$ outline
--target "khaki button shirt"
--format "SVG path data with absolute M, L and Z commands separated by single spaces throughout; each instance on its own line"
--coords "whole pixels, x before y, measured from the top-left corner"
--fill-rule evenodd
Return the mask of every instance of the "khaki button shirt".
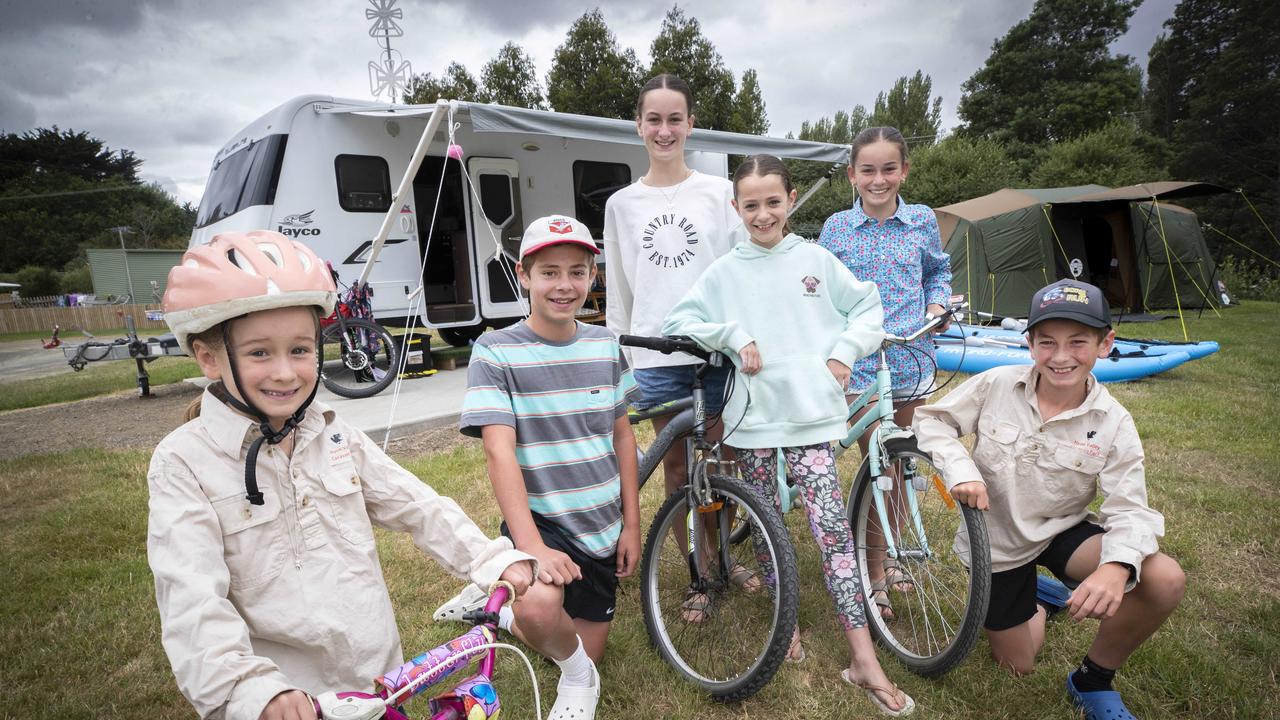
M 937 403 L 916 409 L 913 425 L 920 449 L 930 454 L 945 479 L 948 491 L 958 483 L 977 481 L 986 483 L 991 509 L 985 514 L 994 572 L 1008 571 L 1034 560 L 1057 535 L 1088 518 L 1104 527 L 1101 561 L 1126 563 L 1140 572 L 1142 561 L 1157 551 L 1157 540 L 1164 534 L 1163 516 L 1148 506 L 1141 441 L 1130 414 L 1091 376 L 1084 403 L 1045 422 L 1041 419 L 1035 392 L 1034 366 L 1001 367 L 974 376 Z M 976 433 L 973 453 L 968 453 L 957 438 Z M 1100 491 L 1103 501 L 1097 515 L 1087 509 Z M 967 557 L 967 538 L 957 538 L 956 551 Z M 1139 578 L 1136 573 L 1125 590 L 1131 589 Z
M 312 403 L 297 431 L 292 456 L 265 444 L 258 457 L 257 480 L 266 504 L 254 507 L 245 498 L 244 465 L 249 443 L 258 436 L 257 423 L 232 410 L 205 391 L 199 417 L 177 429 L 159 444 L 149 466 L 148 558 L 154 577 L 164 645 L 180 690 L 202 717 L 256 719 L 274 695 L 293 688 L 313 693 L 369 688 L 373 678 L 403 662 L 400 641 L 373 534 L 373 525 L 410 534 L 416 546 L 452 574 L 487 588 L 510 564 L 533 558 L 514 549 L 507 538 L 488 539 L 453 500 L 442 496 L 390 459 L 363 433 L 338 419 L 322 402 Z

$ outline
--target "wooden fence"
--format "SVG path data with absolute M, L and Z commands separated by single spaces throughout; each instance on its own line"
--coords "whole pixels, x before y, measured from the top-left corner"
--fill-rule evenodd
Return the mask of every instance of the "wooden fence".
M 137 329 L 153 335 L 168 332 L 164 320 L 147 320 L 146 311 L 158 311 L 161 306 L 157 304 L 88 305 L 71 307 L 17 307 L 10 303 L 1 303 L 0 308 L 0 333 L 39 331 L 49 333 L 56 323 L 70 336 L 71 331 L 79 329 L 91 331 L 122 328 L 126 326 L 125 315 L 132 316 Z

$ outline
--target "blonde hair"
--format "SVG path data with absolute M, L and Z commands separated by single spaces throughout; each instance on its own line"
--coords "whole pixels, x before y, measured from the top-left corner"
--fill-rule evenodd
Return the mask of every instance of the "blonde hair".
M 222 323 L 189 337 L 188 344 L 193 356 L 195 352 L 195 342 L 199 341 L 208 346 L 210 350 L 217 352 L 223 348 Z M 200 416 L 203 393 L 194 398 L 185 409 L 183 415 L 183 425 Z

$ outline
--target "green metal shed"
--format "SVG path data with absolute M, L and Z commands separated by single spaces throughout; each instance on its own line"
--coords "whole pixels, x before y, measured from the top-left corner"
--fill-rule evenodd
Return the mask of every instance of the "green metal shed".
M 88 261 L 95 295 L 100 298 L 130 294 L 136 303 L 158 303 L 166 288 L 169 271 L 181 261 L 184 250 L 176 249 L 135 249 L 97 248 L 87 250 Z M 131 278 L 132 288 L 128 287 Z

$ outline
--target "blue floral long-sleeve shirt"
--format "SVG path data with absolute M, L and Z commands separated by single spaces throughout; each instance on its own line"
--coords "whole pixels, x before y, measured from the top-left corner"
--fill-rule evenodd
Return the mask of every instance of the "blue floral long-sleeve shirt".
M 848 210 L 836 213 L 825 222 L 818 242 L 842 261 L 858 279 L 874 281 L 878 287 L 883 305 L 885 332 L 904 337 L 917 330 L 924 322 L 926 307 L 930 304 L 946 305 L 950 295 L 951 270 L 949 255 L 943 251 L 936 216 L 929 206 L 904 204 L 899 196 L 896 213 L 882 223 L 866 215 L 859 200 Z M 933 369 L 933 344 L 927 335 L 912 343 L 919 353 L 895 345 L 889 348 L 888 359 L 895 390 L 925 390 Z M 864 390 L 875 383 L 876 358 L 874 354 L 858 361 L 852 369 L 850 388 L 856 391 Z

